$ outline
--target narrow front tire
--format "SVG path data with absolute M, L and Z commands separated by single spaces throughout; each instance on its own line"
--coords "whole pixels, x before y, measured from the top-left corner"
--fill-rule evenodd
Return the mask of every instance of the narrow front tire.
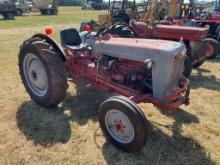
M 149 134 L 148 129 L 149 124 L 142 111 L 137 106 L 135 103 L 124 97 L 111 97 L 102 103 L 100 107 L 99 115 L 98 119 L 99 119 L 100 126 L 107 139 L 113 144 L 117 147 L 127 152 L 135 152 L 139 150 L 143 147 L 147 140 L 148 134 Z

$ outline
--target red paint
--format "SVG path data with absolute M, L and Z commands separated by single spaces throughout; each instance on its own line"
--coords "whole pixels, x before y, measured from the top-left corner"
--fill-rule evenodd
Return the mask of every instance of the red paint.
M 164 100 L 160 100 L 153 97 L 152 94 L 144 94 L 120 83 L 123 79 L 124 74 L 131 70 L 140 72 L 144 71 L 142 67 L 144 63 L 127 60 L 121 60 L 116 63 L 112 63 L 112 67 L 116 72 L 111 74 L 106 74 L 101 71 L 97 72 L 96 64 L 99 58 L 97 54 L 97 58 L 92 61 L 90 59 L 90 53 L 86 51 L 82 53 L 73 53 L 66 62 L 66 67 L 69 74 L 72 78 L 75 83 L 79 85 L 90 86 L 94 86 L 99 89 L 105 90 L 117 93 L 127 97 L 137 103 L 151 103 L 161 108 L 161 109 L 169 111 L 177 108 L 183 104 L 187 104 L 184 95 L 188 85 L 189 81 L 184 81 L 183 84 L 184 84 L 182 88 L 177 88 L 170 92 Z M 120 81 L 118 83 L 114 81 Z M 116 71 L 121 71 L 119 73 Z
M 166 39 L 171 40 L 178 41 L 182 38 L 184 39 L 182 40 L 195 41 L 199 41 L 204 40 L 208 32 L 208 28 L 200 28 L 190 27 L 175 25 L 167 25 L 159 24 L 152 28 L 151 28 L 145 23 L 140 23 L 138 22 L 137 24 L 131 27 L 136 33 L 138 38 L 151 38 Z
M 158 38 L 168 39 L 179 40 L 181 39 L 179 38 L 183 38 L 183 40 L 196 41 L 200 41 L 204 39 L 208 31 L 208 28 L 198 28 L 190 27 L 178 26 L 172 25 L 174 26 L 164 25 L 158 25 L 154 28 L 153 35 L 154 36 Z
M 91 28 L 88 24 L 85 28 L 85 31 L 90 32 L 91 30 Z
M 51 27 L 46 27 L 45 30 L 45 34 L 49 36 L 53 34 L 53 31 Z
M 174 25 L 185 26 L 184 21 L 182 20 L 174 20 L 176 19 L 170 21 L 168 20 L 161 20 L 159 23 L 159 24 L 164 25 Z

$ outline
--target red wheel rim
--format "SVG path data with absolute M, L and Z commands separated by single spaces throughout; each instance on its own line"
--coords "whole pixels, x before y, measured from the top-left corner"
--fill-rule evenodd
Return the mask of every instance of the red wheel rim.
M 213 46 L 209 43 L 208 42 L 207 49 L 207 55 L 209 56 L 213 54 L 214 50 Z

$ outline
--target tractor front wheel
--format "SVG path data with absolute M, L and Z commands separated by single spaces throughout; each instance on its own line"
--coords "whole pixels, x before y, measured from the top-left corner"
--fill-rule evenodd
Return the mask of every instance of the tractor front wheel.
M 62 101 L 66 95 L 66 91 L 68 87 L 67 82 L 67 78 L 64 63 L 59 55 L 59 52 L 56 52 L 50 44 L 45 41 L 40 39 L 36 39 L 32 38 L 33 39 L 24 43 L 21 47 L 19 55 L 19 65 L 20 75 L 23 83 L 26 89 L 30 96 L 36 103 L 45 107 L 50 107 L 58 105 Z
M 124 97 L 111 97 L 102 103 L 101 107 L 100 105 L 99 120 L 100 126 L 107 139 L 117 147 L 125 151 L 130 152 L 138 151 L 139 150 L 143 147 L 147 140 L 148 132 L 148 128 L 149 124 L 142 111 L 137 106 L 137 105 L 128 99 Z

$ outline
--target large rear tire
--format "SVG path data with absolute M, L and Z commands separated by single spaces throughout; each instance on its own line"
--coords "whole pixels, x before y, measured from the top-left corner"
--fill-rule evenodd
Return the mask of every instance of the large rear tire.
M 41 9 L 40 11 L 42 15 L 46 15 L 46 10 L 45 9 Z
M 51 15 L 52 14 L 53 15 L 57 15 L 58 13 L 58 9 L 52 9 Z
M 204 60 L 198 61 L 194 63 L 193 64 L 193 68 L 199 68 L 206 60 L 205 58 Z
M 7 12 L 3 14 L 3 17 L 8 20 L 12 20 L 16 17 L 15 16 L 13 12 Z
M 148 133 L 149 128 L 149 124 L 142 111 L 137 106 L 137 105 L 128 99 L 124 97 L 112 97 L 104 101 L 100 107 L 99 115 L 98 119 L 99 119 L 100 126 L 107 139 L 117 147 L 127 152 L 134 152 L 140 150 L 144 145 L 146 143 L 149 132 Z
M 209 54 L 208 59 L 211 59 L 216 58 L 216 57 L 219 53 L 219 49 L 220 51 L 219 46 L 219 42 L 217 40 L 210 38 L 206 38 L 206 39 L 202 41 L 207 44 L 208 44 L 207 48 L 209 49 L 207 50 Z
M 26 41 L 22 46 L 20 50 L 19 57 L 19 65 L 20 75 L 23 83 L 26 89 L 30 96 L 36 103 L 45 107 L 52 107 L 57 105 L 64 99 L 66 95 L 66 91 L 68 87 L 67 80 L 66 72 L 65 68 L 64 63 L 59 55 L 59 52 L 56 52 L 50 44 L 45 41 L 41 39 L 32 38 L 32 40 Z

